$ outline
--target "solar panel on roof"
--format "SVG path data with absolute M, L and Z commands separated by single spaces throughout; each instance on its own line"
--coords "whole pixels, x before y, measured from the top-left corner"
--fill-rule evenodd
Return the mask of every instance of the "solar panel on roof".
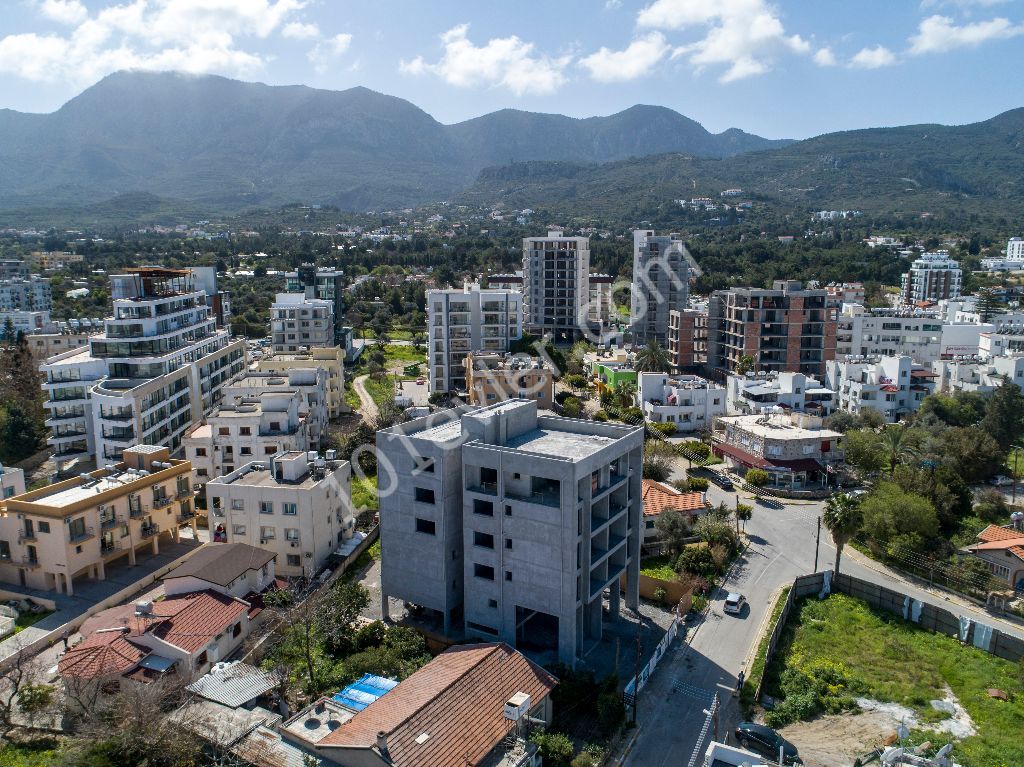
M 398 685 L 397 681 L 365 673 L 361 679 L 335 694 L 332 699 L 336 702 L 354 711 L 361 711 Z

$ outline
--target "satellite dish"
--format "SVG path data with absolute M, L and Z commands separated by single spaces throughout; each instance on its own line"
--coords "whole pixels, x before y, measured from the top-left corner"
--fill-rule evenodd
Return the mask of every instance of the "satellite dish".
M 936 755 L 939 759 L 945 757 L 952 751 L 953 745 L 954 744 L 950 743 L 941 748 Z
M 897 731 L 897 734 L 900 740 L 906 740 L 909 736 L 909 730 L 905 727 L 902 721 Z

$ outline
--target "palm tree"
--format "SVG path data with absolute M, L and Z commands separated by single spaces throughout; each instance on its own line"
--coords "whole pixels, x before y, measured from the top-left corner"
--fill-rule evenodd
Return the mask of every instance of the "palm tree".
M 902 424 L 886 427 L 882 432 L 882 446 L 888 456 L 891 475 L 895 470 L 896 466 L 901 460 L 914 456 L 918 450 L 917 433 Z
M 666 372 L 671 368 L 671 364 L 668 354 L 660 345 L 657 341 L 652 340 L 643 348 L 636 353 L 634 361 L 634 369 L 638 372 Z
M 843 547 L 859 530 L 863 522 L 863 517 L 858 500 L 848 494 L 838 494 L 830 497 L 825 504 L 822 520 L 829 531 L 836 548 L 836 555 L 834 569 L 835 574 L 839 573 L 840 561 Z
M 637 387 L 635 383 L 631 381 L 620 381 L 613 392 L 617 403 L 620 407 L 625 408 L 635 407 L 636 404 L 635 399 L 637 391 Z

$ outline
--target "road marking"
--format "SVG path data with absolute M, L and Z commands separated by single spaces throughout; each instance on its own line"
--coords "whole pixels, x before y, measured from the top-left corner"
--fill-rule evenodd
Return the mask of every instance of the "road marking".
M 753 586 L 757 584 L 765 574 L 770 567 L 780 558 L 784 555 L 781 551 L 768 563 L 757 577 L 752 581 L 750 585 Z

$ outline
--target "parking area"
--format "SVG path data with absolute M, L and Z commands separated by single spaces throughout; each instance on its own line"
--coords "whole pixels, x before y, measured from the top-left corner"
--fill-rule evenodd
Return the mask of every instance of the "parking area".
M 425 378 L 423 379 L 399 381 L 400 396 L 408 398 L 410 406 L 428 406 L 429 388 Z M 422 383 L 417 382 L 422 380 Z

